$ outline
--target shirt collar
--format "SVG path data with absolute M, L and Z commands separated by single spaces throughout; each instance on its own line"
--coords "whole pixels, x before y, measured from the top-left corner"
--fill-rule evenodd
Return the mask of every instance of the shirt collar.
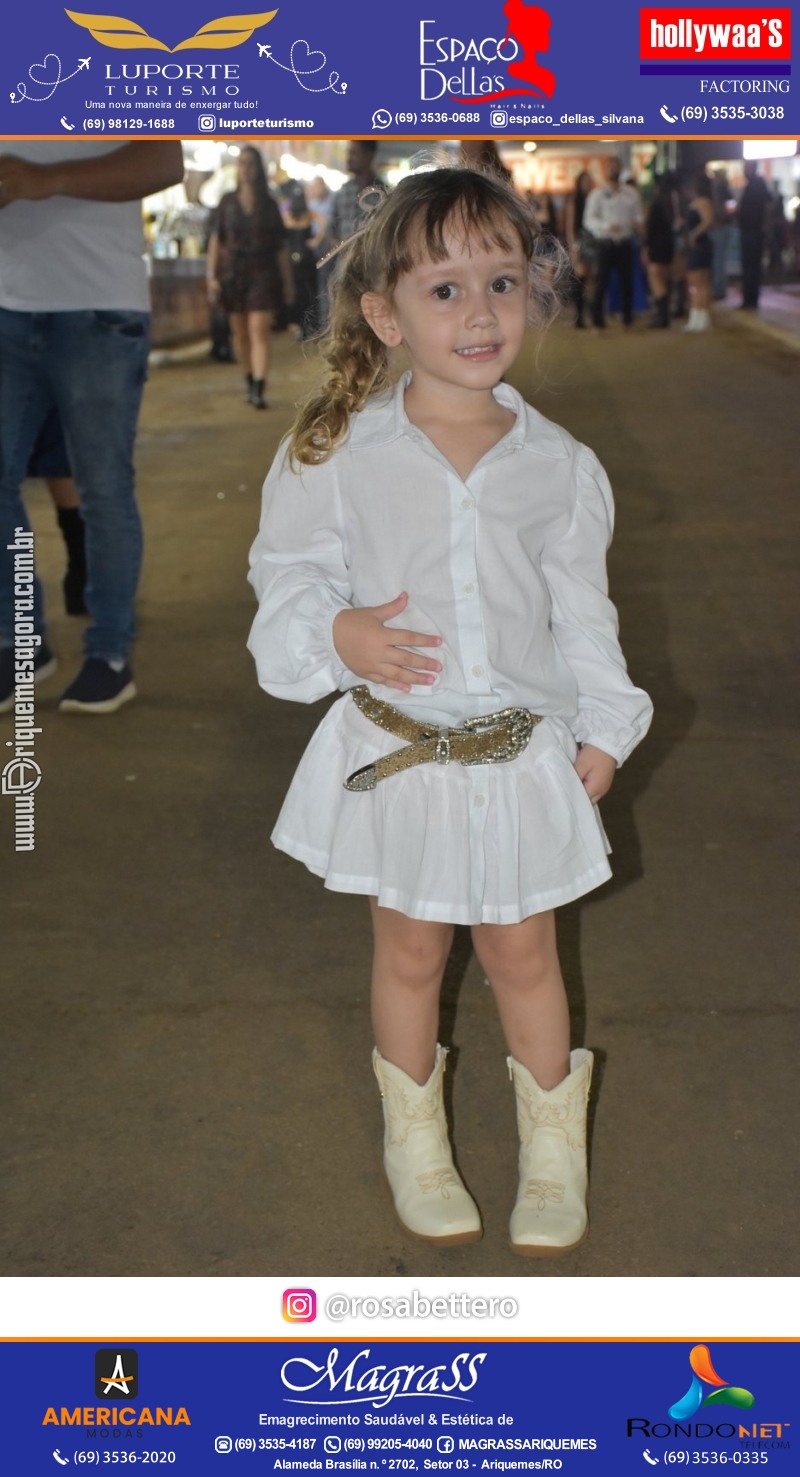
M 348 442 L 352 449 L 382 445 L 405 436 L 414 436 L 415 430 L 405 411 L 404 400 L 405 389 L 411 380 L 411 371 L 406 371 L 398 380 L 394 387 L 375 396 L 351 420 Z M 504 440 L 509 448 L 526 448 L 534 453 L 560 459 L 569 456 L 565 433 L 526 403 L 516 390 L 507 383 L 501 383 L 494 390 L 495 399 L 515 414 L 516 423 Z

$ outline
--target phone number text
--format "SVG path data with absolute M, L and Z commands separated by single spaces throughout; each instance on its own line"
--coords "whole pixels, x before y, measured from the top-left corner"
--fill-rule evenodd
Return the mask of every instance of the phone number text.
M 733 1451 L 729 1453 L 724 1451 L 695 1452 L 681 1451 L 673 1451 L 664 1453 L 663 1459 L 666 1464 L 748 1464 L 767 1463 L 770 1455 L 766 1452 Z
M 395 124 L 463 123 L 480 121 L 480 113 L 476 111 L 457 111 L 455 112 L 401 112 L 394 115 Z
M 174 130 L 176 126 L 175 118 L 157 116 L 139 117 L 101 118 L 91 114 L 83 120 L 83 131 L 127 131 L 142 130 Z
M 681 115 L 682 121 L 705 121 L 717 119 L 741 120 L 752 119 L 757 120 L 784 119 L 785 109 L 780 105 L 754 105 L 747 107 L 743 105 L 715 105 L 710 108 L 700 104 L 682 106 Z
M 148 1451 L 140 1452 L 120 1450 L 106 1450 L 102 1451 L 92 1449 L 73 1452 L 71 1460 L 75 1465 L 126 1464 L 174 1464 L 178 1461 L 175 1451 Z

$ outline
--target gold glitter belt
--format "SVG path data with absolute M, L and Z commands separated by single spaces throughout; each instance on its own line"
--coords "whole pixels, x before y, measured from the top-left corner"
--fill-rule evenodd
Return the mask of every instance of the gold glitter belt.
M 523 708 L 507 708 L 494 713 L 466 720 L 459 729 L 418 722 L 388 703 L 373 697 L 366 686 L 351 688 L 351 696 L 361 712 L 384 730 L 408 741 L 407 745 L 357 770 L 345 780 L 344 788 L 350 791 L 373 790 L 380 780 L 420 764 L 434 762 L 444 765 L 453 760 L 467 766 L 507 762 L 524 752 L 534 727 L 542 718 Z

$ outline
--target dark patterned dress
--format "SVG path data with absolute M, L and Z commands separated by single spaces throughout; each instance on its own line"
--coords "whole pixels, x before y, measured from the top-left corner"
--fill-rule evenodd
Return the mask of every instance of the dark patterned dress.
M 225 195 L 219 203 L 215 228 L 219 244 L 217 271 L 223 308 L 228 313 L 244 313 L 256 311 L 271 311 L 280 307 L 282 302 L 282 284 L 278 261 L 279 252 L 286 243 L 287 235 L 277 203 L 268 195 L 266 211 L 247 214 L 242 208 L 238 193 L 232 192 Z

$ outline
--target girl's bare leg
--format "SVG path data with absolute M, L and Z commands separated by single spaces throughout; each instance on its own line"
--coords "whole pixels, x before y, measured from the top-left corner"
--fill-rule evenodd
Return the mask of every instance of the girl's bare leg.
M 439 1020 L 439 1001 L 442 978 L 452 944 L 453 929 L 451 925 L 412 919 L 397 911 L 378 906 L 376 898 L 370 898 L 374 940 L 371 1004 L 374 1039 L 380 1055 L 423 1086 L 428 1081 L 434 1066 Z
M 475 925 L 471 931 L 476 954 L 494 992 L 503 1031 L 511 1055 L 530 1071 L 540 1086 L 546 1090 L 553 1088 L 569 1074 L 569 1053 L 570 1033 L 568 1004 L 557 953 L 554 912 L 550 911 L 532 916 L 515 925 Z

